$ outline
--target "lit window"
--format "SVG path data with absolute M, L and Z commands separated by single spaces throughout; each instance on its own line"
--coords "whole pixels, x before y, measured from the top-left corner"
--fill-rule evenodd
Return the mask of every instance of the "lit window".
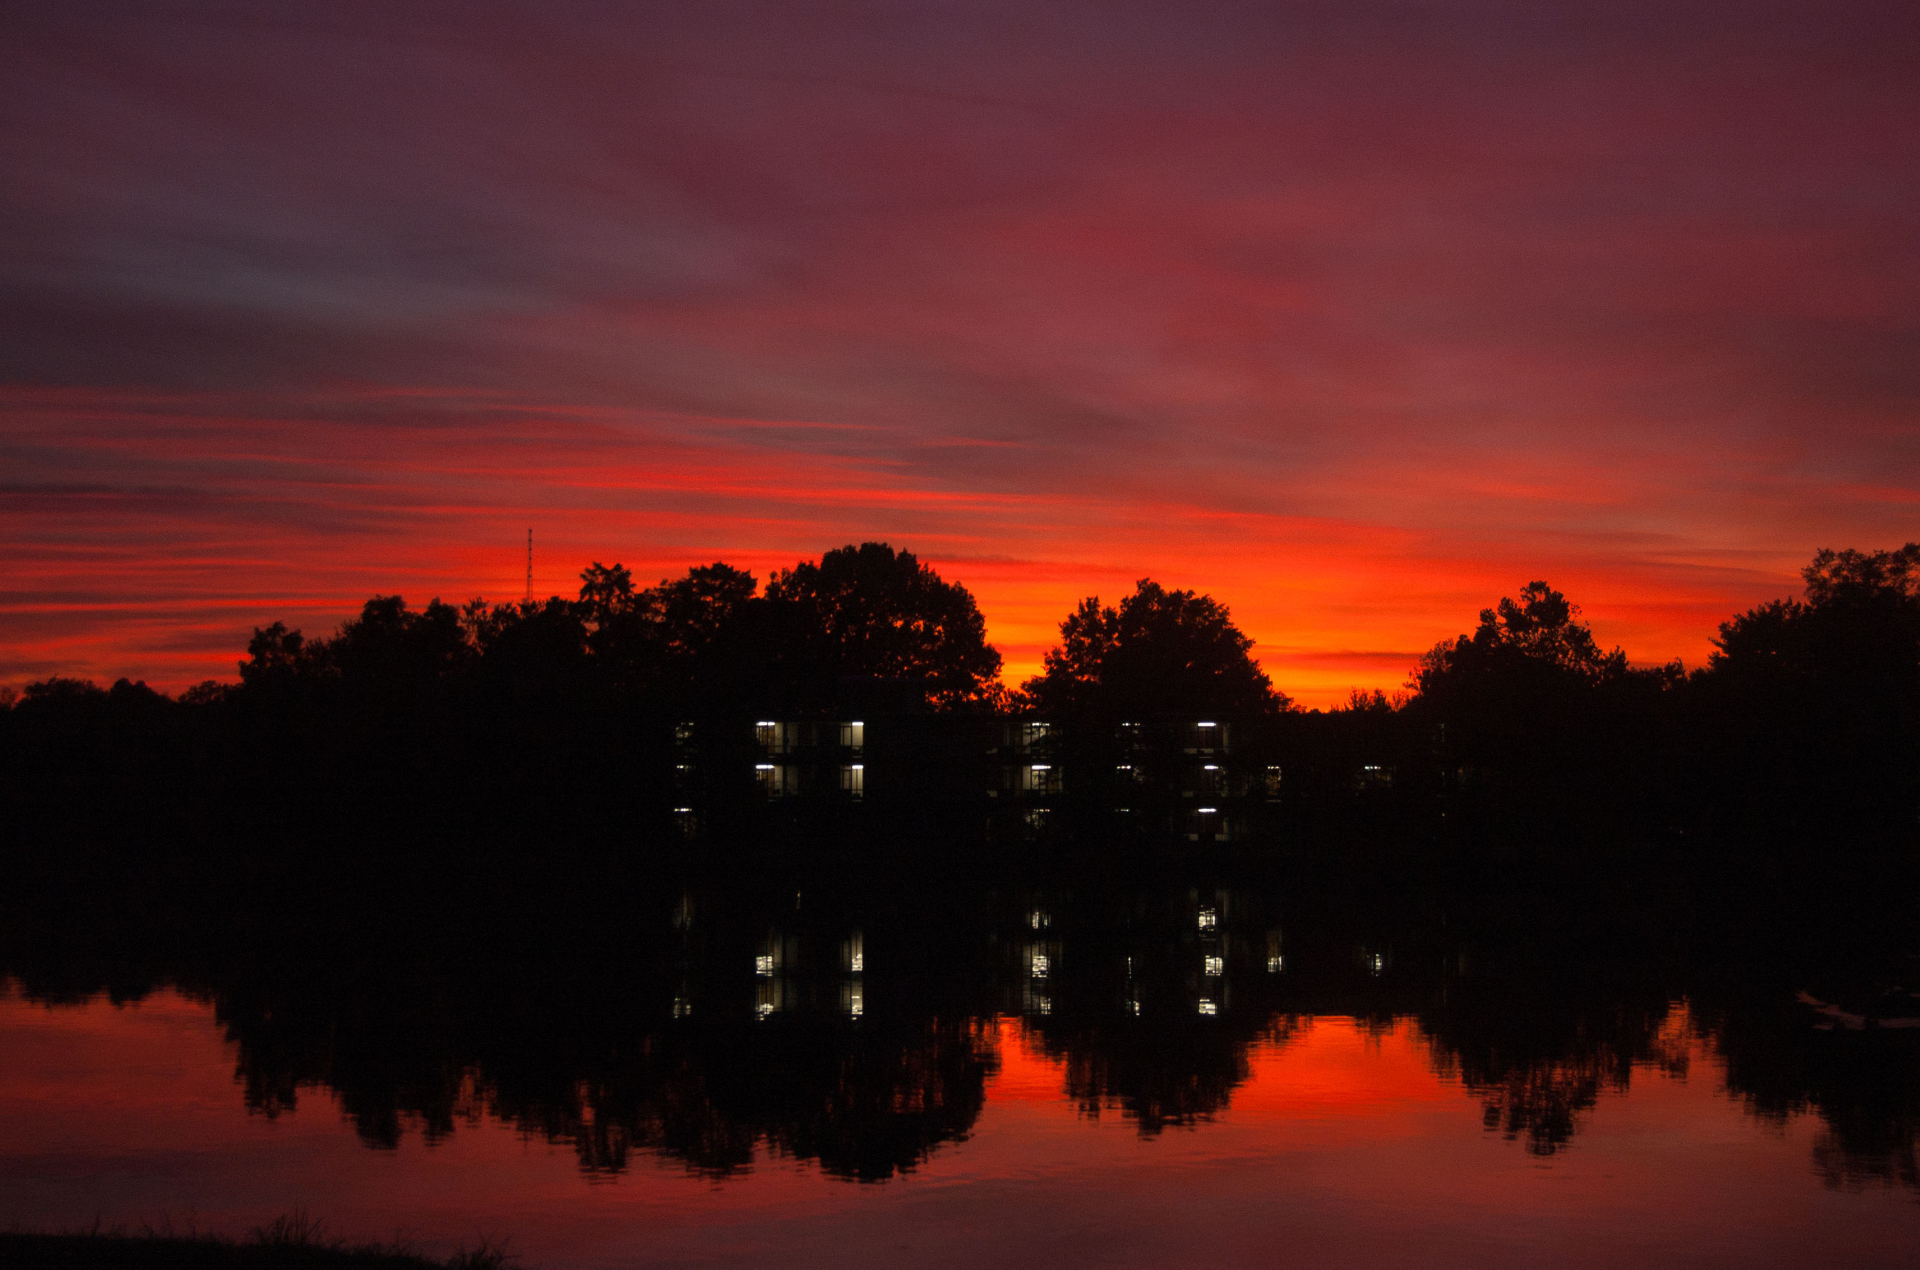
M 755 957 L 755 965 L 756 973 L 762 976 L 771 976 L 775 969 L 775 958 L 771 955 L 760 955 Z
M 1214 1002 L 1208 999 L 1201 999 L 1198 1003 L 1198 1013 L 1202 1015 L 1212 1016 L 1217 1014 L 1217 1008 Z
M 1036 952 L 1031 955 L 1030 962 L 1030 968 L 1031 976 L 1035 978 L 1044 978 L 1050 974 L 1050 959 L 1046 954 Z
M 855 952 L 851 955 L 849 968 L 852 973 L 862 973 L 864 970 L 864 956 L 863 952 Z
M 1204 908 L 1199 910 L 1197 917 L 1198 928 L 1202 930 L 1214 930 L 1217 925 L 1217 912 L 1211 908 Z
M 1219 956 L 1206 956 L 1204 973 L 1208 976 L 1221 976 L 1224 972 L 1224 958 Z
M 1267 965 L 1268 973 L 1280 973 L 1283 968 L 1283 956 L 1276 955 L 1268 958 Z

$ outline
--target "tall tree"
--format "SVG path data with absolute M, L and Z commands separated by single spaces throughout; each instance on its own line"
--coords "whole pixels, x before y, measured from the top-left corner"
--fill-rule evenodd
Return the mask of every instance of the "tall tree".
M 887 544 L 870 542 L 828 551 L 817 564 L 805 561 L 775 575 L 767 586 L 768 599 L 797 607 L 822 651 L 821 663 L 837 675 L 866 675 L 917 680 L 924 684 L 928 700 L 946 707 L 991 698 L 1002 663 L 999 653 L 986 641 L 984 620 L 971 594 L 960 584 L 946 582 L 909 552 L 897 552 Z
M 1147 578 L 1116 606 L 1102 606 L 1097 596 L 1087 598 L 1062 622 L 1060 644 L 1044 656 L 1044 673 L 1026 682 L 1024 690 L 1042 712 L 1064 716 L 1194 712 L 1265 714 L 1288 708 L 1289 700 L 1275 690 L 1259 663 L 1250 656 L 1253 640 L 1234 625 L 1227 607 L 1208 596 L 1191 591 L 1169 591 Z
M 1783 599 L 1761 605 L 1722 624 L 1713 656 L 1695 679 L 1708 723 L 1713 758 L 1762 804 L 1789 792 L 1802 809 L 1828 815 L 1848 803 L 1901 803 L 1920 790 L 1914 767 L 1920 764 L 1920 542 L 1887 551 L 1820 550 L 1802 572 L 1805 600 Z
M 1589 759 L 1611 750 L 1606 741 L 1628 726 L 1627 717 L 1679 677 L 1678 664 L 1655 672 L 1632 672 L 1622 649 L 1603 650 L 1571 601 L 1538 579 L 1525 585 L 1517 598 L 1502 598 L 1494 607 L 1482 610 L 1474 633 L 1441 641 L 1423 656 L 1412 678 L 1414 717 L 1436 723 L 1447 764 L 1529 775 L 1556 785 L 1571 777 L 1585 783 L 1597 778 Z
M 1602 651 L 1587 625 L 1577 620 L 1580 609 L 1545 582 L 1535 580 L 1523 587 L 1518 599 L 1503 597 L 1495 607 L 1481 610 L 1475 632 L 1438 643 L 1422 657 L 1412 685 L 1429 700 L 1468 693 L 1510 694 L 1531 687 L 1597 686 L 1622 676 L 1628 668 L 1623 650 Z

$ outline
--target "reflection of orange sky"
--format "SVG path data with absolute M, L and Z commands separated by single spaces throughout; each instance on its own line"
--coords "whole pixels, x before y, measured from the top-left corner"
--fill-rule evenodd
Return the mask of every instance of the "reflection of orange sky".
M 1599 634 L 1640 661 L 1702 660 L 1715 624 L 1736 609 L 1791 590 L 1804 542 L 1762 551 L 1599 532 L 1502 534 L 1499 524 L 1441 510 L 1439 491 L 1507 499 L 1506 516 L 1535 512 L 1565 491 L 1521 488 L 1522 473 L 1378 470 L 1365 481 L 1293 493 L 1242 483 L 1222 493 L 1194 473 L 1169 470 L 1160 488 L 1084 488 L 1049 494 L 965 488 L 848 455 L 767 450 L 741 442 L 746 423 L 529 408 L 459 396 L 402 402 L 410 427 L 375 420 L 327 426 L 233 411 L 235 403 L 17 391 L 10 408 L 44 444 L 84 456 L 101 489 L 51 491 L 11 504 L 12 585 L 0 608 L 9 636 L 0 675 L 17 680 L 54 673 L 136 677 L 175 690 L 205 677 L 230 677 L 250 627 L 278 619 L 311 632 L 331 629 L 371 593 L 505 600 L 523 589 L 525 528 L 535 528 L 535 591 L 569 593 L 588 560 L 625 561 L 643 583 L 716 558 L 766 574 L 832 545 L 874 536 L 915 551 L 977 595 L 1013 683 L 1035 671 L 1068 607 L 1089 593 L 1113 601 L 1143 575 L 1226 600 L 1279 687 L 1306 705 L 1328 705 L 1353 687 L 1398 689 L 1421 650 L 1472 625 L 1477 608 L 1541 575 L 1581 602 Z M 342 392 L 338 412 L 395 410 L 391 397 Z M 1395 524 L 1396 506 L 1437 524 Z
M 298 1109 L 272 1120 L 244 1112 L 233 1052 L 207 1006 L 162 991 L 138 1005 L 43 1008 L 0 994 L 0 1229 L 167 1221 L 238 1233 L 300 1206 L 346 1239 L 390 1239 L 396 1230 L 432 1249 L 505 1236 L 529 1263 L 563 1268 L 699 1262 L 836 1266 L 908 1259 L 927 1266 L 1072 1260 L 1105 1264 L 1266 1264 L 1277 1246 L 1313 1264 L 1425 1264 L 1638 1265 L 1708 1248 L 1731 1264 L 1892 1263 L 1920 1237 L 1920 1212 L 1898 1188 L 1849 1196 L 1824 1190 L 1807 1165 L 1820 1126 L 1812 1116 L 1761 1125 L 1719 1092 L 1718 1064 L 1697 1047 L 1689 1080 L 1637 1069 L 1629 1093 L 1605 1093 L 1569 1148 L 1545 1160 L 1481 1127 L 1478 1104 L 1458 1084 L 1433 1074 L 1426 1043 L 1409 1023 L 1371 1030 L 1343 1017 L 1302 1021 L 1283 1044 L 1255 1044 L 1247 1077 L 1211 1122 L 1146 1139 L 1117 1111 L 1089 1121 L 1063 1095 L 1063 1065 L 1042 1055 L 1016 1019 L 997 1023 L 1000 1072 L 988 1080 L 986 1106 L 966 1140 L 942 1145 L 914 1173 L 874 1187 L 825 1178 L 815 1166 L 762 1154 L 750 1171 L 719 1183 L 639 1154 L 625 1173 L 588 1183 L 570 1150 L 483 1117 L 428 1145 L 413 1126 L 395 1151 L 364 1148 L 326 1089 L 302 1089 Z

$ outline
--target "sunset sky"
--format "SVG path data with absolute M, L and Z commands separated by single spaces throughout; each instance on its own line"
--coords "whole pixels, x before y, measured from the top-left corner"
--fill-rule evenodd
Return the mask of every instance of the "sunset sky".
M 720 558 L 760 573 L 865 538 L 913 550 L 977 595 L 1013 680 L 1032 672 L 1071 603 L 1151 577 L 1225 600 L 1278 685 L 1308 706 L 1403 681 L 1419 652 L 1535 576 L 1564 589 L 1634 661 L 1703 660 L 1719 620 L 1797 587 L 1796 570 L 1818 546 L 1893 547 L 1920 532 L 1920 7 L 1905 3 L 990 4 L 142 3 L 10 5 L 0 19 L 0 684 L 59 674 L 142 678 L 165 689 L 232 674 L 251 627 L 275 620 L 323 632 L 372 595 L 518 598 L 531 526 L 536 591 L 571 593 L 582 565 L 623 560 L 645 582 Z

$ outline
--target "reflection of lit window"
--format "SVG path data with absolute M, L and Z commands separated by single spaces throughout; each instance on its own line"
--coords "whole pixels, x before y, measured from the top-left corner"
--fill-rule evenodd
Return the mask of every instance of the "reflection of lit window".
M 1204 930 L 1214 930 L 1217 926 L 1217 914 L 1215 910 L 1210 908 L 1199 909 L 1197 920 L 1199 929 Z
M 755 968 L 757 973 L 762 976 L 771 976 L 775 969 L 775 958 L 771 955 L 758 955 L 755 959 Z
M 1217 1014 L 1217 1008 L 1214 1002 L 1208 999 L 1201 999 L 1198 1003 L 1197 1009 L 1199 1014 L 1210 1016 Z
M 864 1013 L 864 993 L 863 984 L 856 980 L 846 986 L 843 995 L 845 1009 L 850 1017 L 862 1017 Z
M 1031 955 L 1030 962 L 1030 969 L 1032 977 L 1039 978 L 1046 977 L 1050 972 L 1050 959 L 1046 954 L 1036 952 Z
M 1224 972 L 1224 958 L 1219 956 L 1206 956 L 1205 961 L 1205 968 L 1204 973 L 1208 976 L 1221 976 Z
M 1267 969 L 1269 973 L 1280 973 L 1283 968 L 1283 956 L 1276 955 L 1268 958 L 1267 965 Z

